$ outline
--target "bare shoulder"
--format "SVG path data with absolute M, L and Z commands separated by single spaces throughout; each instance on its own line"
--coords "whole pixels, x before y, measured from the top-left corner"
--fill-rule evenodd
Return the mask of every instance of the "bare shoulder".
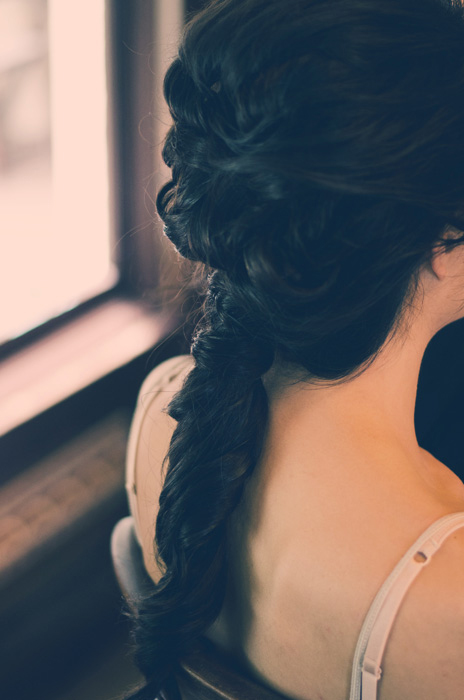
M 390 700 L 403 697 L 412 700 L 453 700 L 464 695 L 464 527 L 449 536 L 411 586 L 398 613 L 389 638 L 382 664 L 383 676 L 379 689 L 379 700 Z
M 167 453 L 176 423 L 165 411 L 171 399 L 181 388 L 185 377 L 193 366 L 193 357 L 186 355 L 171 358 L 160 364 L 147 376 L 139 392 L 137 411 L 142 411 L 135 462 L 134 477 L 137 496 L 137 511 L 134 515 L 138 523 L 145 564 L 150 575 L 156 582 L 160 577 L 154 554 L 154 537 L 159 497 L 162 486 L 162 469 L 163 461 Z
M 382 675 L 378 688 L 377 700 L 455 700 L 464 697 L 464 527 L 449 536 L 409 588 L 393 623 L 381 664 Z M 368 608 L 365 595 L 371 583 L 359 580 L 355 588 L 347 566 L 342 564 L 340 569 L 345 574 L 336 580 L 332 571 L 325 584 L 329 593 L 326 597 L 313 585 L 306 596 L 309 605 L 305 605 L 303 592 L 312 583 L 309 567 L 296 573 L 292 578 L 297 581 L 297 589 L 287 593 L 286 611 L 290 611 L 285 620 L 280 618 L 280 643 L 284 639 L 293 642 L 292 657 L 297 659 L 301 670 L 297 681 L 302 684 L 296 688 L 294 678 L 286 676 L 290 660 L 280 666 L 278 657 L 274 658 L 271 671 L 273 679 L 283 682 L 303 698 L 322 697 L 334 699 L 348 696 L 356 641 Z M 288 597 L 295 598 L 299 607 L 297 617 Z M 319 600 L 316 609 L 311 601 L 311 595 Z M 356 597 L 361 590 L 363 605 Z M 291 628 L 287 629 L 286 622 L 292 620 Z M 314 678 L 318 679 L 318 686 L 313 686 Z M 280 657 L 286 655 L 280 650 Z M 323 580 L 320 572 L 316 575 Z

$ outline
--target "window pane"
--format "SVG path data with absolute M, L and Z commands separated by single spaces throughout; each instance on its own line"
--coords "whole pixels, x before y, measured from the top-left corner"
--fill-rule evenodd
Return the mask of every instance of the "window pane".
M 105 58 L 105 1 L 100 0 L 0 0 L 0 299 L 0 342 L 16 336 L 80 303 L 113 285 L 118 277 L 113 263 L 109 219 L 107 118 L 107 92 Z

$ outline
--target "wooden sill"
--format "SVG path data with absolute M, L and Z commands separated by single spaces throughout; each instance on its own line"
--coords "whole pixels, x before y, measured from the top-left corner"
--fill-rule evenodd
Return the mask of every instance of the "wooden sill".
M 0 592 L 12 585 L 10 581 L 19 579 L 25 570 L 31 569 L 50 548 L 57 550 L 70 537 L 69 533 L 76 530 L 78 523 L 86 520 L 124 493 L 124 467 L 127 438 L 131 416 L 127 411 L 120 409 L 63 446 L 25 472 L 20 474 L 0 489 Z
M 120 298 L 108 300 L 79 318 L 75 319 L 0 363 L 0 437 L 8 433 L 89 386 L 151 349 L 173 330 L 173 314 L 147 310 L 140 302 Z
M 111 565 L 110 550 L 110 533 L 116 522 L 128 512 L 124 488 L 124 464 L 130 416 L 126 410 L 118 409 L 27 470 L 19 474 L 0 489 L 0 628 L 5 632 L 0 637 L 0 681 L 3 697 L 21 700 L 32 697 L 38 700 L 55 697 L 71 678 L 80 675 L 84 666 L 91 663 L 112 641 L 122 624 L 121 597 Z

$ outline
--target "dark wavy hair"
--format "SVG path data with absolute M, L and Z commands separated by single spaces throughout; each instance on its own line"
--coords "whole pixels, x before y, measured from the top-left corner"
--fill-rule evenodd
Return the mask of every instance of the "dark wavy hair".
M 457 0 L 214 0 L 186 23 L 177 54 L 165 75 L 164 92 L 174 122 L 164 142 L 163 159 L 172 170 L 172 179 L 160 189 L 155 203 L 166 234 L 180 254 L 201 269 L 204 299 L 191 344 L 194 366 L 166 410 L 177 423 L 163 467 L 167 467 L 156 526 L 156 548 L 163 577 L 135 615 L 136 660 L 148 683 L 130 696 L 134 700 L 152 700 L 171 675 L 180 657 L 189 652 L 217 617 L 223 604 L 228 566 L 228 521 L 261 454 L 268 417 L 268 398 L 261 378 L 275 362 L 299 372 L 299 381 L 348 382 L 372 364 L 387 340 L 402 331 L 420 287 L 420 272 L 435 250 L 463 244 L 464 235 L 446 236 L 464 230 L 464 8 Z

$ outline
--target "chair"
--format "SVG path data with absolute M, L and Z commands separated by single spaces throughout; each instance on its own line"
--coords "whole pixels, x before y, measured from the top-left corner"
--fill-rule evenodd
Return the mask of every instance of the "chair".
M 210 641 L 205 638 L 201 641 L 201 650 L 191 654 L 180 661 L 175 678 L 182 700 L 286 700 L 283 696 L 261 685 L 247 676 L 223 657 Z M 117 581 L 130 609 L 134 610 L 137 600 L 152 589 L 153 583 L 145 570 L 141 549 L 137 541 L 133 525 L 133 518 L 129 516 L 122 519 L 115 525 L 111 538 L 111 554 Z M 167 690 L 161 694 L 168 700 L 172 700 Z

